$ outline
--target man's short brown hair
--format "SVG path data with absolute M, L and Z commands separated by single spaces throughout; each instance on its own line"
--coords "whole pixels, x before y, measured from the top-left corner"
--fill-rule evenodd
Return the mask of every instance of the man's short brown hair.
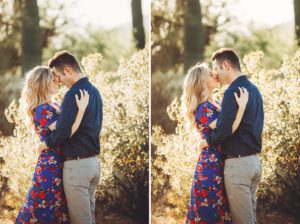
M 226 60 L 228 60 L 233 68 L 237 69 L 237 70 L 241 71 L 241 68 L 239 58 L 234 49 L 230 48 L 222 48 L 214 52 L 211 59 L 212 61 L 215 60 L 220 64 L 221 64 Z
M 69 52 L 65 50 L 63 51 L 57 52 L 48 62 L 48 66 L 51 68 L 55 67 L 57 69 L 61 71 L 62 71 L 64 66 L 68 66 L 72 67 L 75 71 L 79 72 L 83 72 L 82 71 L 74 55 L 73 55 Z

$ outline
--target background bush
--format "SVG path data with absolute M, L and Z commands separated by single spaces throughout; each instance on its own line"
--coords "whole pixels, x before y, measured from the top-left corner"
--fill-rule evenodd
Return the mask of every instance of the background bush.
M 148 212 L 148 198 L 148 150 L 149 141 L 148 136 L 148 117 L 149 111 L 148 107 L 149 95 L 149 67 L 148 69 L 149 48 L 144 48 L 133 55 L 127 60 L 121 61 L 118 70 L 114 72 L 103 72 L 101 67 L 102 57 L 99 53 L 89 55 L 82 60 L 84 70 L 90 80 L 99 90 L 103 99 L 103 111 L 104 115 L 103 128 L 101 134 L 101 153 L 99 157 L 101 165 L 101 178 L 100 183 L 97 189 L 97 199 L 100 204 L 113 208 L 118 208 L 118 212 L 123 212 L 139 219 L 143 221 L 148 220 L 147 216 Z M 13 101 L 5 111 L 7 119 L 15 125 L 13 136 L 0 136 L 0 149 L 1 169 L 0 173 L 2 190 L 0 204 L 2 208 L 10 208 L 15 216 L 30 186 L 38 155 L 37 156 L 36 147 L 39 140 L 35 134 L 23 124 L 23 114 L 21 114 L 17 101 Z M 59 103 L 66 89 L 60 89 L 59 93 L 55 98 Z M 4 209 L 0 212 L 5 213 Z
M 263 177 L 258 190 L 259 203 L 265 208 L 275 208 L 278 210 L 286 212 L 297 219 L 299 219 L 300 199 L 300 132 L 299 128 L 300 124 L 300 49 L 295 54 L 288 58 L 283 59 L 284 61 L 280 68 L 276 69 L 263 69 L 262 66 L 264 54 L 261 51 L 253 52 L 245 56 L 243 60 L 246 66 L 245 71 L 251 81 L 258 87 L 262 94 L 264 101 L 265 120 L 263 134 L 263 147 L 261 156 L 263 161 Z M 199 153 L 197 142 L 199 133 L 188 133 L 184 127 L 184 121 L 181 114 L 181 106 L 177 97 L 167 109 L 170 119 L 177 122 L 175 133 L 166 134 L 160 126 L 153 126 L 153 136 L 154 152 L 152 172 L 153 217 L 157 214 L 163 214 L 163 216 L 179 220 L 184 220 L 188 204 L 193 174 Z

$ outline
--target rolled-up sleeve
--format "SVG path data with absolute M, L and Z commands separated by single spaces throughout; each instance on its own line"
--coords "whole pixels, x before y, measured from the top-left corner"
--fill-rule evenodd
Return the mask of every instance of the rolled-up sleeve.
M 213 145 L 222 143 L 228 136 L 232 135 L 232 126 L 234 121 L 236 117 L 238 106 L 234 96 L 234 91 L 230 90 L 225 92 L 223 99 L 221 108 L 222 108 L 219 116 L 217 121 L 216 128 L 211 131 L 207 136 L 206 140 L 209 145 Z
M 45 141 L 46 145 L 49 147 L 57 147 L 62 145 L 70 138 L 72 126 L 76 118 L 76 117 L 78 110 L 75 98 L 75 93 L 73 90 L 72 92 L 68 92 L 65 96 L 61 107 L 61 113 L 58 117 L 58 119 L 56 125 L 56 129 L 48 135 Z

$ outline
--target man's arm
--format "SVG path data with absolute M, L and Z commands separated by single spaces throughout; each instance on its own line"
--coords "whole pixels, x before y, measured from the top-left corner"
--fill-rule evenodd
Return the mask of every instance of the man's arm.
M 232 127 L 235 120 L 237 114 L 238 106 L 234 96 L 234 92 L 232 91 L 226 91 L 224 95 L 221 110 L 219 117 L 217 121 L 216 128 L 211 131 L 207 136 L 206 140 L 208 144 L 208 145 L 212 145 L 219 144 L 225 140 L 226 138 L 232 134 Z
M 58 117 L 58 119 L 56 125 L 56 129 L 47 136 L 45 142 L 48 147 L 56 147 L 62 145 L 66 140 L 70 138 L 72 126 L 75 120 L 77 113 L 78 110 L 75 99 L 75 93 L 73 92 L 68 92 L 65 97 L 62 104 L 61 113 Z

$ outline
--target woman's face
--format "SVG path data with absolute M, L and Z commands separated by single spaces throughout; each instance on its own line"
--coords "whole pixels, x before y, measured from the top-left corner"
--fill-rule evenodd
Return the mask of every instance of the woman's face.
M 207 84 L 208 89 L 211 91 L 217 88 L 219 84 L 216 74 L 215 74 L 209 69 L 208 71 Z
M 58 84 L 59 82 L 58 77 L 57 77 L 53 75 L 53 76 L 50 88 L 50 93 L 52 94 L 56 94 L 58 91 Z

